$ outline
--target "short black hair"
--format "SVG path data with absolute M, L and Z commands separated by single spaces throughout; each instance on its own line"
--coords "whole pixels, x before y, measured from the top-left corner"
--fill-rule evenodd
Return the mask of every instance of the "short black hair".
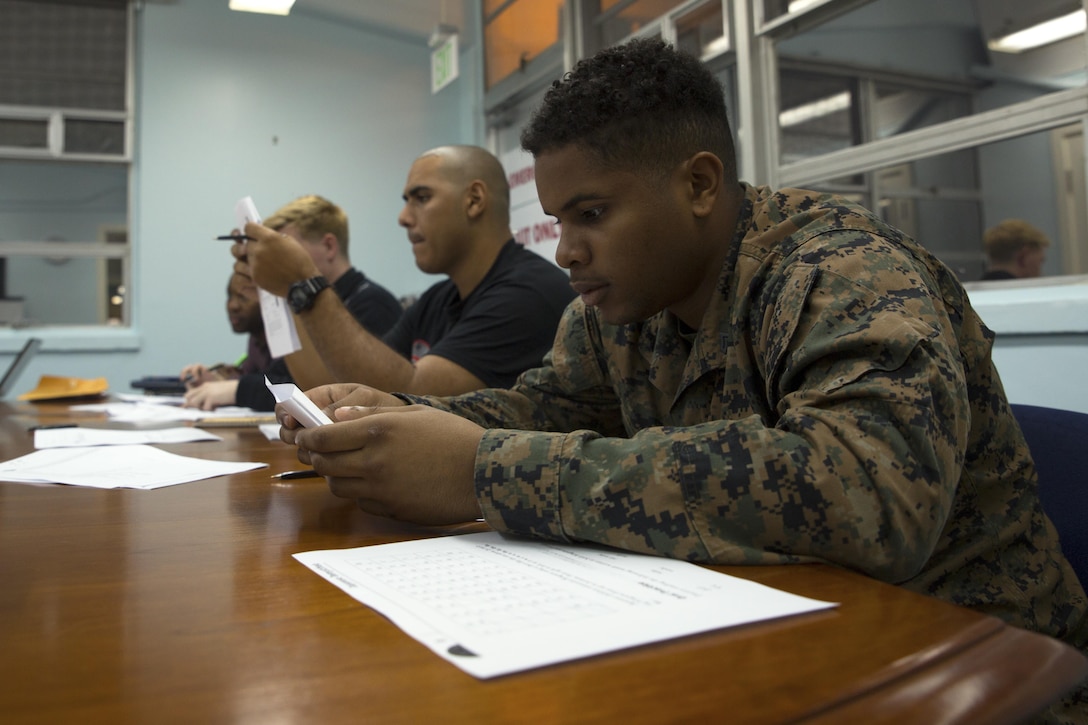
M 554 82 L 521 134 L 521 146 L 535 156 L 573 143 L 594 152 L 606 165 L 644 169 L 655 175 L 668 173 L 677 163 L 702 150 L 718 155 L 729 179 L 736 179 L 735 151 L 721 85 L 711 72 L 697 59 L 656 38 L 642 38 L 609 48 L 581 61 L 561 79 Z

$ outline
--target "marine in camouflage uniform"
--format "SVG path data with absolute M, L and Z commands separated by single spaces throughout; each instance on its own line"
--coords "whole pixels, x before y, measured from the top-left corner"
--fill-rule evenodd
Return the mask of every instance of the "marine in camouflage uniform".
M 1062 639 L 1083 650 L 1088 640 L 1085 593 L 1059 548 L 1056 531 L 1040 507 L 1033 464 L 990 357 L 993 335 L 978 317 L 953 273 L 926 250 L 867 211 L 841 198 L 793 189 L 778 192 L 742 185 L 745 196 L 727 261 L 699 330 L 686 330 L 668 310 L 637 324 L 608 325 L 577 299 L 567 310 L 550 356 L 508 391 L 488 390 L 448 399 L 410 398 L 455 412 L 488 428 L 478 451 L 474 481 L 485 518 L 496 530 L 560 541 L 589 541 L 640 552 L 716 564 L 832 563 Z
M 772 191 L 739 183 L 722 87 L 704 65 L 657 39 L 646 38 L 611 47 L 579 63 L 549 90 L 521 136 L 522 147 L 533 154 L 541 207 L 562 224 L 556 259 L 581 297 L 567 308 L 550 355 L 508 390 L 487 390 L 442 400 L 399 397 L 450 411 L 478 425 L 433 410 L 396 413 L 387 396 L 347 387 L 312 393 L 325 403 L 347 406 L 342 424 L 280 434 L 329 479 L 334 494 L 355 498 L 369 512 L 433 524 L 473 517 L 479 509 L 494 529 L 546 539 L 595 542 L 639 552 L 719 564 L 826 562 L 987 613 L 1085 649 L 1088 639 L 1085 593 L 1060 551 L 1054 528 L 1039 506 L 1034 467 L 991 360 L 992 334 L 979 319 L 955 276 L 921 246 L 845 199 L 798 190 Z M 1084 686 L 1042 716 L 1050 721 L 1087 720 Z M 419 443 L 445 446 L 437 456 L 417 456 Z

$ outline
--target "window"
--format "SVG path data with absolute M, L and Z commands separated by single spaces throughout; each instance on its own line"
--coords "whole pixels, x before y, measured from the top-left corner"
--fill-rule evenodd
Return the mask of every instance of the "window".
M 849 193 L 922 242 L 966 280 L 978 279 L 985 261 L 980 242 L 984 229 L 1007 217 L 1027 218 L 1054 241 L 1044 274 L 1077 274 L 1085 271 L 1078 230 L 1086 229 L 1083 193 L 1062 193 L 1069 170 L 1084 167 L 1083 146 L 1055 138 L 1061 128 L 1081 128 L 1087 113 L 1084 34 L 1018 54 L 999 53 L 987 45 L 998 35 L 1080 2 L 1057 1 L 1040 4 L 962 0 L 753 0 L 762 4 L 763 17 L 755 20 L 756 44 L 753 65 L 776 82 L 778 134 L 766 139 L 773 151 L 756 158 L 763 181 L 776 186 L 805 186 Z
M 814 61 L 803 63 L 781 60 L 779 64 L 779 105 L 778 122 L 781 140 L 780 155 L 781 163 L 786 164 L 924 128 L 971 115 L 971 86 L 928 82 L 903 76 L 891 80 L 881 75 L 874 76 L 865 70 L 824 65 Z
M 516 119 L 526 117 L 538 92 L 578 59 L 633 36 L 659 36 L 704 60 L 723 81 L 737 145 L 740 176 L 752 183 L 825 189 L 852 197 L 918 238 L 967 280 L 976 278 L 983 262 L 981 231 L 1008 216 L 1026 218 L 1049 235 L 1054 243 L 1044 274 L 1088 274 L 1088 215 L 1085 208 L 1084 126 L 1088 119 L 1084 33 L 1016 54 L 992 50 L 990 43 L 1003 34 L 1049 16 L 1083 8 L 1083 1 L 961 0 L 567 0 L 571 27 L 559 32 L 549 66 L 532 80 L 525 74 L 499 99 L 489 103 L 489 131 L 508 146 L 516 143 Z M 517 3 L 487 2 L 489 13 Z
M 779 82 L 781 99 L 778 123 L 781 133 L 781 161 L 785 163 L 828 153 L 855 145 L 861 141 L 862 135 L 857 110 L 857 84 L 853 79 L 839 76 L 796 71 L 782 70 Z
M 5 299 L 3 325 L 114 325 L 127 324 L 128 222 L 131 110 L 131 10 L 126 0 L 0 0 L 0 261 L 0 296 Z
M 954 91 L 944 91 L 931 86 L 917 85 L 912 87 L 902 82 L 874 82 L 872 93 L 872 139 L 882 139 L 971 115 L 970 97 L 965 90 Z
M 503 80 L 517 73 L 525 71 L 530 64 L 550 48 L 557 46 L 560 37 L 563 0 L 510 0 L 506 2 L 487 0 L 484 5 L 485 71 L 486 88 L 490 89 Z
M 677 47 L 693 56 L 708 59 L 730 48 L 729 36 L 722 1 L 713 0 L 696 6 L 686 13 L 679 16 L 675 21 Z
M 617 43 L 634 34 L 638 33 L 674 8 L 682 4 L 682 0 L 601 0 L 597 16 L 594 20 L 595 32 L 597 40 L 596 46 L 603 48 Z

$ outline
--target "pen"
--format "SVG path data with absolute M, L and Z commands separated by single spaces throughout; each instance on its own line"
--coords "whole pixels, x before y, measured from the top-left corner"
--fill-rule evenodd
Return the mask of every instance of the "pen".
M 73 428 L 78 427 L 78 424 L 45 424 L 32 426 L 27 430 L 31 431 Z
M 273 474 L 270 478 L 282 480 L 291 480 L 322 477 L 319 473 L 314 470 L 301 470 L 297 471 L 288 471 L 277 474 Z
M 235 242 L 250 241 L 256 241 L 256 239 L 252 237 L 242 234 L 233 234 L 231 235 L 221 235 L 216 237 L 217 240 L 231 240 Z

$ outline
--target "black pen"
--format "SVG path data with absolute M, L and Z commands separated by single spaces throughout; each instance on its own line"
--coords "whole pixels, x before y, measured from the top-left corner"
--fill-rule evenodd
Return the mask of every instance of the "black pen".
M 46 424 L 31 426 L 28 430 L 30 431 L 75 428 L 79 426 L 76 424 L 69 423 L 65 424 Z
M 256 241 L 256 239 L 252 237 L 242 234 L 232 234 L 230 235 L 221 235 L 216 237 L 217 240 L 231 240 L 235 242 L 250 241 Z
M 301 470 L 297 471 L 289 471 L 277 474 L 273 474 L 270 478 L 282 480 L 291 480 L 322 477 L 319 473 L 314 470 Z

